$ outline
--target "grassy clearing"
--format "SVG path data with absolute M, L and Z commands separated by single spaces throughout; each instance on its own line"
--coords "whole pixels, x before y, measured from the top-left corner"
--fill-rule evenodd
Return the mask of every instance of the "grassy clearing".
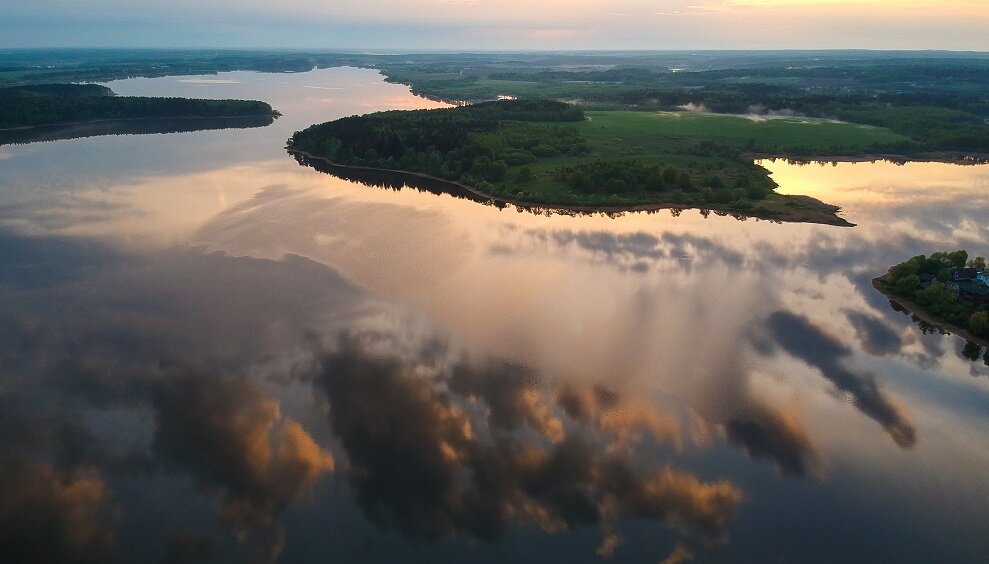
M 870 146 L 904 140 L 904 136 L 882 128 L 809 118 L 783 118 L 755 119 L 734 115 L 677 112 L 589 111 L 587 121 L 574 124 L 591 151 L 582 157 L 565 156 L 541 160 L 529 166 L 533 172 L 532 179 L 522 188 L 508 180 L 497 184 L 501 193 L 540 202 L 565 202 L 574 200 L 574 191 L 557 177 L 556 170 L 579 161 L 621 159 L 634 159 L 644 163 L 675 167 L 687 171 L 695 184 L 702 185 L 713 176 L 719 176 L 725 186 L 734 186 L 742 176 L 752 177 L 754 167 L 749 161 L 698 148 L 704 143 L 714 141 L 719 145 L 738 150 L 759 150 L 770 146 L 802 149 L 801 155 L 826 154 L 835 146 L 861 150 Z M 752 202 L 753 209 L 759 208 L 766 216 L 793 219 L 815 212 L 828 212 L 816 218 L 834 214 L 805 199 L 795 200 L 773 194 L 761 202 Z M 578 203 L 597 204 L 641 203 L 654 198 L 649 194 L 629 193 L 600 198 L 580 197 Z M 764 170 L 756 167 L 759 176 L 766 184 L 771 183 Z
M 907 141 L 907 137 L 883 128 L 809 118 L 781 118 L 755 119 L 743 116 L 686 112 L 671 112 L 593 111 L 587 113 L 589 119 L 577 126 L 590 145 L 604 152 L 633 147 L 645 154 L 670 153 L 681 152 L 686 147 L 708 141 L 735 148 L 762 151 L 792 152 L 797 149 L 809 151 L 801 154 L 826 154 L 834 147 L 863 150 L 872 146 Z

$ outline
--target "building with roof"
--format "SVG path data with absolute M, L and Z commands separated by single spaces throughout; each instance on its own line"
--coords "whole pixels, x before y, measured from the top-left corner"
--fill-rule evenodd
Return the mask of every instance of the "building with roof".
M 978 279 L 979 272 L 974 268 L 956 268 L 952 270 L 952 280 L 956 282 L 974 281 Z
M 979 283 L 972 283 L 959 286 L 959 299 L 974 305 L 989 305 L 989 286 Z

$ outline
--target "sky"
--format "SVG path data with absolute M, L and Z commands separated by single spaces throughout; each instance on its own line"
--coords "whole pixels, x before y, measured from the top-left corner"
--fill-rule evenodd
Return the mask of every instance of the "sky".
M 31 47 L 230 47 L 419 50 L 614 49 L 806 49 L 831 48 L 989 50 L 989 0 L 463 0 L 151 0 L 0 0 L 0 48 Z

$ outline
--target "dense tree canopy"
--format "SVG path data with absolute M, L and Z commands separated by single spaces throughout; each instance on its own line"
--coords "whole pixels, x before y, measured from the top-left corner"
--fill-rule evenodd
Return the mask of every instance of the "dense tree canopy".
M 295 134 L 289 141 L 289 148 L 325 157 L 340 164 L 354 164 L 422 172 L 449 179 L 471 181 L 478 179 L 493 183 L 502 180 L 509 166 L 528 164 L 540 157 L 583 154 L 588 150 L 579 133 L 561 124 L 584 120 L 582 111 L 564 103 L 549 101 L 499 101 L 443 110 L 392 111 L 345 118 L 311 127 Z
M 0 128 L 9 128 L 97 120 L 147 118 L 220 117 L 277 115 L 270 105 L 260 101 L 141 97 L 117 97 L 106 87 L 94 85 L 52 84 L 0 89 Z
M 986 313 L 985 306 L 959 299 L 959 286 L 952 283 L 952 273 L 957 269 L 968 267 L 984 272 L 986 259 L 979 257 L 969 260 L 968 252 L 964 250 L 957 250 L 952 252 L 934 252 L 930 256 L 918 255 L 904 262 L 891 267 L 883 282 L 892 293 L 912 301 L 936 318 L 942 319 L 953 325 L 967 329 L 977 335 L 989 337 L 989 326 L 983 323 Z M 928 284 L 922 284 L 922 277 L 929 279 Z M 981 284 L 978 282 L 969 282 L 965 284 Z

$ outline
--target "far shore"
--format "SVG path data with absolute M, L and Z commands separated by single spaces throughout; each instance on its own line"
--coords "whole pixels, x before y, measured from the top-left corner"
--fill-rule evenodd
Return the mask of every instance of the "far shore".
M 886 289 L 885 282 L 886 275 L 872 279 L 872 286 L 885 296 L 892 302 L 897 304 L 916 317 L 932 326 L 965 339 L 982 346 L 989 347 L 989 339 L 978 337 L 967 330 L 933 317 L 917 304 L 914 303 L 899 296 L 895 296 Z
M 921 162 L 930 162 L 963 165 L 976 165 L 989 164 L 989 153 L 968 153 L 933 152 L 929 153 L 920 153 L 912 155 L 879 153 L 875 154 L 830 156 L 826 155 L 810 156 L 800 156 L 758 153 L 747 153 L 755 160 L 780 160 L 797 163 L 851 163 L 885 161 L 896 163 Z
M 188 116 L 162 117 L 136 117 L 114 118 L 103 118 L 78 121 L 49 123 L 29 125 L 6 128 L 0 128 L 0 132 L 26 131 L 34 129 L 56 127 L 96 124 L 103 123 L 120 123 L 138 121 L 160 121 L 183 120 L 222 119 L 242 119 L 264 117 L 271 117 L 276 119 L 282 115 L 279 111 L 274 111 L 270 113 L 238 115 L 210 115 Z
M 811 223 L 847 227 L 855 226 L 836 214 L 841 210 L 839 206 L 829 204 L 808 196 L 797 195 L 787 196 L 820 207 L 817 214 L 798 210 L 789 215 L 760 215 L 750 212 L 729 209 L 725 207 L 699 206 L 694 204 L 660 203 L 622 205 L 580 205 L 545 203 L 490 194 L 475 187 L 466 185 L 459 182 L 422 173 L 396 169 L 340 164 L 323 157 L 295 149 L 287 149 L 290 153 L 303 156 L 309 159 L 322 161 L 332 166 L 346 169 L 396 173 L 443 183 L 460 188 L 480 198 L 487 199 L 493 202 L 512 205 L 524 208 L 535 208 L 551 211 L 612 214 L 627 212 L 641 212 L 658 211 L 666 209 L 677 210 L 708 210 L 714 212 L 722 212 L 735 216 L 772 221 L 796 223 Z

